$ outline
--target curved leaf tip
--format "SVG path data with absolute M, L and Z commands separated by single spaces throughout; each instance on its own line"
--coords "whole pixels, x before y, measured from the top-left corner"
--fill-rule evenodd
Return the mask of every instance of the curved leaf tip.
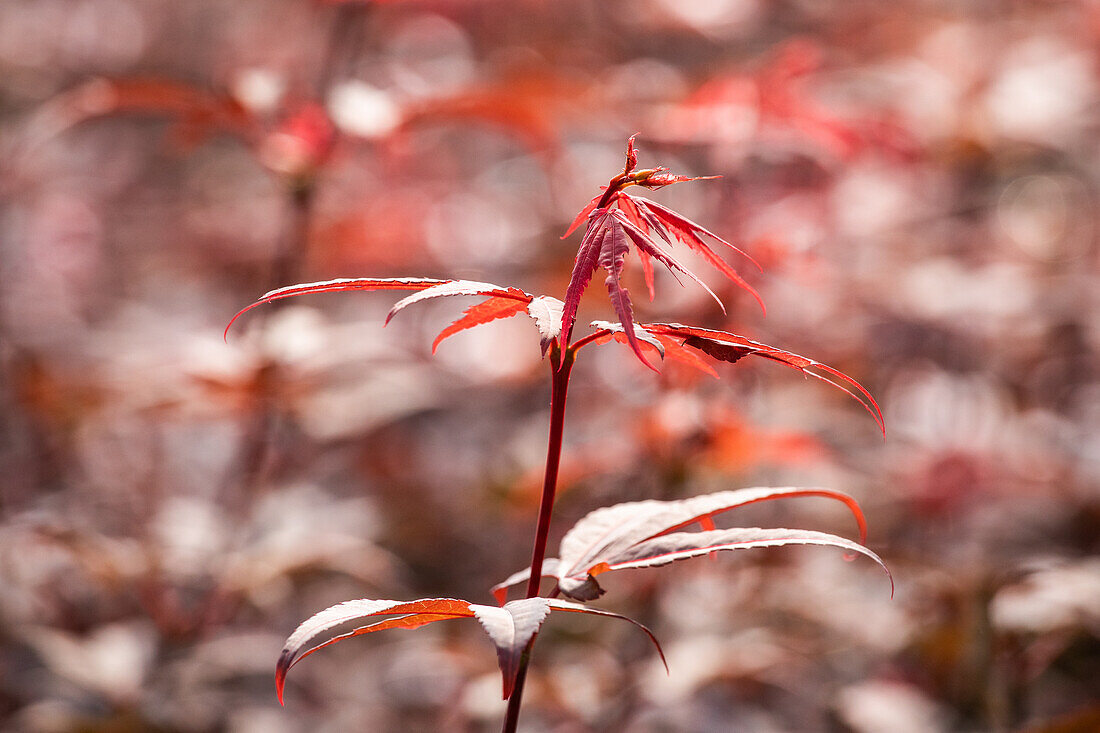
M 650 323 L 641 325 L 646 330 L 657 335 L 681 339 L 681 346 L 694 348 L 710 357 L 733 364 L 745 356 L 752 355 L 778 362 L 799 370 L 805 375 L 827 383 L 846 393 L 858 402 L 873 418 L 885 438 L 885 422 L 879 405 L 871 393 L 856 380 L 848 375 L 821 362 L 728 332 L 683 325 L 676 323 Z
M 351 290 L 422 290 L 453 281 L 427 278 L 410 278 L 344 278 L 293 285 L 275 289 L 266 293 L 253 303 L 237 312 L 227 325 L 223 333 L 223 340 L 227 340 L 228 331 L 243 314 L 261 305 L 283 299 L 310 294 Z

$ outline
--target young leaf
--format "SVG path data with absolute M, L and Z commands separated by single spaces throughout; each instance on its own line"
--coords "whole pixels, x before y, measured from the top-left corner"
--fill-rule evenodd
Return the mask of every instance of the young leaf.
M 606 209 L 592 213 L 590 222 L 578 250 L 569 283 L 566 290 L 563 309 L 561 331 L 563 335 L 563 341 L 567 343 L 576 319 L 576 314 L 582 294 L 587 287 L 600 261 L 600 256 L 607 233 L 602 224 L 610 215 Z
M 655 566 L 715 551 L 795 544 L 821 544 L 835 546 L 870 557 L 885 568 L 878 556 L 855 542 L 823 533 L 784 529 L 768 530 L 743 528 L 690 533 L 676 531 L 694 523 L 709 529 L 714 515 L 745 505 L 787 497 L 818 496 L 842 501 L 853 514 L 859 527 L 861 542 L 865 538 L 866 524 L 857 503 L 846 494 L 826 489 L 786 488 L 757 488 L 718 492 L 675 501 L 651 500 L 614 505 L 591 512 L 570 529 L 562 540 L 559 559 L 544 564 L 543 575 L 558 579 L 558 589 L 567 597 L 582 601 L 592 600 L 603 593 L 593 578 L 600 573 L 615 569 Z M 508 587 L 527 580 L 528 572 L 520 571 L 492 589 L 499 601 L 506 597 Z
M 577 215 L 571 223 L 566 232 L 559 238 L 564 240 L 570 236 L 580 225 L 588 219 L 590 214 L 594 211 L 603 195 L 602 193 L 596 195 Z M 601 191 L 605 190 L 607 187 L 601 187 Z
M 729 242 L 692 221 L 657 203 L 647 199 L 635 197 L 622 193 L 620 197 L 629 200 L 655 231 L 662 233 L 670 232 L 679 240 L 693 250 L 700 253 L 707 261 L 729 279 L 750 293 L 761 307 L 762 311 L 766 313 L 766 308 L 760 295 L 737 271 L 717 255 L 703 240 L 699 235 L 704 235 L 727 246 L 748 259 L 759 269 L 761 268 L 751 257 Z
M 806 375 L 828 383 L 847 393 L 859 402 L 872 416 L 885 435 L 885 427 L 880 408 L 872 395 L 854 379 L 834 368 L 811 359 L 727 332 L 686 326 L 679 324 L 665 324 L 641 324 L 644 329 L 656 335 L 681 339 L 682 346 L 694 348 L 718 360 L 734 363 L 747 355 L 754 355 L 784 364 L 801 371 Z
M 627 233 L 621 223 L 609 212 L 598 263 L 609 273 L 605 281 L 613 308 L 618 316 L 628 343 L 635 354 L 645 365 L 655 371 L 659 371 L 644 357 L 635 334 L 633 319 L 632 304 L 627 289 L 623 287 L 620 280 L 623 268 L 624 258 L 629 249 Z
M 758 293 L 728 264 L 709 247 L 702 237 L 708 237 L 744 255 L 738 248 L 696 223 L 657 203 L 628 195 L 622 190 L 633 184 L 653 189 L 679 182 L 698 180 L 692 177 L 673 175 L 663 168 L 636 170 L 637 157 L 633 136 L 628 143 L 626 164 L 623 171 L 611 179 L 601 195 L 593 198 L 577 216 L 567 231 L 566 237 L 587 219 L 588 225 L 578 250 L 566 294 L 562 320 L 563 341 L 568 344 L 581 298 L 599 265 L 609 272 L 605 283 L 628 344 L 641 361 L 653 369 L 639 348 L 633 327 L 632 307 L 628 292 L 621 284 L 624 258 L 632 242 L 638 254 L 649 293 L 653 299 L 653 258 L 674 273 L 684 273 L 699 283 L 723 306 L 714 293 L 658 243 L 654 234 L 670 245 L 674 237 L 699 253 L 729 279 L 750 292 L 763 309 L 764 305 Z
M 527 307 L 527 313 L 533 319 L 540 334 L 542 351 L 544 355 L 552 342 L 560 337 L 564 302 L 549 296 L 537 296 L 531 300 Z
M 662 264 L 675 276 L 677 271 L 685 274 L 704 289 L 715 301 L 725 314 L 725 306 L 715 293 L 701 280 L 693 273 L 685 267 L 670 254 L 662 249 L 645 231 L 635 225 L 622 211 L 613 212 L 623 225 L 625 231 L 635 245 L 636 251 L 643 262 L 643 266 L 649 265 L 649 273 L 648 278 L 652 279 L 652 270 L 649 258 L 657 259 Z
M 406 602 L 402 601 L 362 599 L 344 602 L 320 612 L 303 622 L 287 639 L 276 666 L 276 685 L 279 702 L 283 703 L 283 691 L 287 672 L 301 660 L 320 649 L 347 638 L 394 628 L 413 629 L 438 621 L 459 618 L 476 618 L 496 647 L 503 680 L 503 698 L 508 699 L 512 693 L 522 653 L 552 610 L 603 616 L 626 620 L 642 629 L 654 643 L 664 662 L 664 655 L 655 637 L 646 627 L 624 616 L 555 599 L 535 598 L 514 601 L 498 607 L 470 603 L 463 600 L 447 598 L 432 598 Z

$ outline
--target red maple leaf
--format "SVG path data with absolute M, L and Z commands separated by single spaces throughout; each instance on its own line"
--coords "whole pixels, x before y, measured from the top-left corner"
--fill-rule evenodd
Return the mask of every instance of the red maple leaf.
M 587 219 L 588 225 L 578 251 L 564 302 L 562 325 L 563 342 L 567 344 L 575 322 L 580 299 L 599 266 L 608 273 L 605 283 L 628 344 L 643 363 L 654 369 L 642 352 L 633 327 L 633 310 L 628 291 L 621 283 L 624 260 L 632 244 L 640 259 L 651 298 L 653 294 L 652 260 L 657 260 L 674 275 L 683 274 L 700 284 L 717 300 L 713 292 L 667 250 L 676 239 L 701 255 L 729 279 L 750 292 L 763 309 L 764 304 L 756 290 L 747 282 L 707 244 L 704 237 L 725 245 L 743 256 L 749 257 L 734 245 L 698 224 L 658 203 L 625 193 L 623 189 L 635 185 L 650 189 L 657 189 L 674 183 L 706 179 L 715 177 L 691 177 L 669 173 L 668 168 L 637 169 L 637 156 L 632 135 L 628 143 L 625 168 L 577 216 L 563 237 L 567 237 Z

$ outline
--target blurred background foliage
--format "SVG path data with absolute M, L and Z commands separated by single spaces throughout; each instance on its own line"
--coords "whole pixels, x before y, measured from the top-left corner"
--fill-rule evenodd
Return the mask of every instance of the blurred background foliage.
M 572 216 L 621 165 L 625 138 L 638 131 L 642 163 L 724 178 L 653 194 L 748 250 L 766 270 L 749 276 L 770 307 L 766 320 L 746 293 L 708 276 L 730 307 L 724 317 L 701 290 L 662 280 L 651 304 L 635 269 L 628 276 L 641 317 L 721 327 L 826 361 L 860 379 L 882 401 L 889 437 L 842 395 L 765 363 L 723 367 L 721 382 L 669 365 L 657 379 L 618 345 L 587 350 L 575 373 L 555 537 L 591 508 L 620 501 L 757 485 L 824 485 L 855 494 L 870 516 L 870 545 L 890 563 L 899 586 L 895 599 L 875 569 L 825 550 L 789 549 L 614 577 L 601 604 L 650 624 L 666 644 L 671 677 L 632 631 L 586 618 L 550 622 L 530 678 L 523 723 L 528 731 L 1018 731 L 1073 733 L 1100 729 L 1100 280 L 1096 207 L 1100 172 L 1100 6 L 1093 0 L 514 0 L 329 1 L 5 0 L 0 9 L 0 729 L 16 731 L 495 731 L 503 710 L 493 652 L 475 625 L 455 624 L 342 644 L 296 669 L 284 711 L 276 705 L 271 671 L 285 635 L 305 616 L 341 599 L 452 595 L 489 603 L 488 587 L 527 561 L 545 449 L 549 389 L 534 330 L 521 318 L 457 335 L 430 357 L 430 339 L 464 304 L 443 303 L 403 314 L 383 332 L 387 294 L 335 294 L 256 311 L 222 342 L 230 315 L 273 286 L 341 276 L 461 276 L 561 296 L 579 237 L 558 240 Z M 727 521 L 853 533 L 841 509 L 813 500 L 747 509 Z M 583 301 L 581 322 L 610 315 L 600 296 Z

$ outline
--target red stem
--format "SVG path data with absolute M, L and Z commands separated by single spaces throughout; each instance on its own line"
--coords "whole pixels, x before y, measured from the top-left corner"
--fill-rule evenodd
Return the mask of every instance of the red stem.
M 551 411 L 547 457 L 541 501 L 537 523 L 537 528 L 530 569 L 531 574 L 528 583 L 525 597 L 530 598 L 538 596 L 549 531 L 550 522 L 555 495 L 561 452 L 567 391 L 570 374 L 575 358 L 572 349 L 566 349 L 560 361 L 551 355 L 553 370 L 551 398 Z
M 574 361 L 574 350 L 569 348 L 563 350 L 555 344 L 550 355 L 552 367 L 551 414 L 545 475 L 530 569 L 530 574 L 525 597 L 529 598 L 538 597 L 559 471 L 567 393 L 570 374 Z M 533 637 L 525 649 L 521 658 L 513 690 L 509 701 L 502 733 L 516 733 L 527 671 L 534 642 L 537 637 Z

